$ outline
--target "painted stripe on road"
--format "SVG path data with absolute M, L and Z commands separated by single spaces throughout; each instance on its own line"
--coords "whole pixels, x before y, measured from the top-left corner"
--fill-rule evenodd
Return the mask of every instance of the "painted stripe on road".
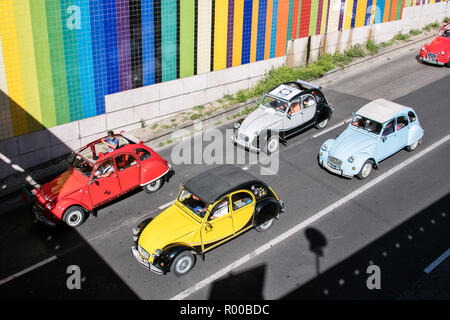
M 181 300 L 186 298 L 194 293 L 210 284 L 214 281 L 224 276 L 234 269 L 247 263 L 251 260 L 300 231 L 309 225 L 313 223 L 342 206 L 351 200 L 384 180 L 435 149 L 450 140 L 450 135 L 447 136 L 434 143 L 425 149 L 371 181 L 321 211 L 290 229 L 272 240 L 234 262 L 205 279 L 175 296 L 170 299 L 173 300 Z
M 172 205 L 175 201 L 171 201 L 167 203 L 160 206 L 159 207 L 160 210 L 162 210 Z
M 57 259 L 56 255 L 42 261 L 23 270 L 19 272 L 4 279 L 0 280 L 0 285 L 2 285 L 23 275 L 46 264 L 47 264 Z
M 445 252 L 438 258 L 427 267 L 424 271 L 427 273 L 429 273 L 434 269 L 448 257 L 450 256 L 450 249 L 446 249 L 448 250 Z
M 342 125 L 346 124 L 350 122 L 352 118 L 349 118 L 333 126 L 328 128 L 325 130 L 318 133 L 314 135 L 313 134 L 313 138 L 316 138 L 337 128 Z

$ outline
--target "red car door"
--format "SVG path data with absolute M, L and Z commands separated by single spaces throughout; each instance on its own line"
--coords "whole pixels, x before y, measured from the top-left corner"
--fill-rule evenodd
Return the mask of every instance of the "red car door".
M 104 203 L 105 203 L 120 195 L 122 192 L 119 181 L 116 169 L 111 158 L 100 163 L 93 172 L 90 183 L 89 187 L 89 191 L 93 207 L 97 207 Z
M 123 193 L 131 190 L 139 186 L 140 182 L 140 165 L 138 159 L 133 155 L 129 153 L 125 153 L 115 157 L 115 162 L 117 170 L 118 179 Z

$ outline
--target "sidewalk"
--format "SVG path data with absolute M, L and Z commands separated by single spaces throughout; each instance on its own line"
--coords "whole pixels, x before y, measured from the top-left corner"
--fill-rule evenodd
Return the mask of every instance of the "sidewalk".
M 229 106 L 217 112 L 213 112 L 197 119 L 183 120 L 187 117 L 181 118 L 182 115 L 174 115 L 180 119 L 175 120 L 184 124 L 180 127 L 175 127 L 170 125 L 173 119 L 165 121 L 167 122 L 159 125 L 160 129 L 155 132 L 152 127 L 145 127 L 134 130 L 130 132 L 145 142 L 149 146 L 157 151 L 170 142 L 162 143 L 163 139 L 167 139 L 172 133 L 178 130 L 192 127 L 196 121 L 201 121 L 205 123 L 203 129 L 225 124 L 227 122 L 233 122 L 237 120 L 237 112 L 253 104 L 257 103 L 258 98 L 254 98 L 239 104 Z M 23 172 L 18 172 L 5 178 L 0 181 L 0 202 L 3 206 L 17 202 L 20 198 L 18 192 L 24 185 L 33 185 L 45 183 L 64 171 L 68 168 L 67 157 L 60 157 L 26 170 Z M 395 54 L 401 49 L 410 47 L 410 50 L 416 50 L 418 55 L 421 44 L 431 39 L 436 35 L 434 30 L 430 32 L 424 32 L 417 36 L 411 36 L 410 40 L 397 42 L 390 47 L 383 48 L 376 54 L 356 59 L 351 63 L 343 67 L 338 67 L 326 73 L 322 78 L 310 81 L 316 83 L 323 85 L 331 81 L 339 75 L 357 67 L 362 64 L 369 63 L 380 57 L 388 57 Z M 210 105 L 214 106 L 214 101 Z M 216 119 L 223 119 L 223 121 L 218 120 Z

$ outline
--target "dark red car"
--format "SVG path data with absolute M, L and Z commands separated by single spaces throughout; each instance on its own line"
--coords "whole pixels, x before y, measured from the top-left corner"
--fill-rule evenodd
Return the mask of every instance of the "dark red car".
M 131 135 L 123 131 L 115 136 L 119 142 L 118 148 L 108 153 L 108 147 L 99 139 L 83 147 L 72 155 L 69 159 L 69 169 L 52 180 L 44 184 L 39 188 L 24 192 L 27 199 L 31 201 L 33 213 L 38 220 L 48 225 L 54 225 L 61 221 L 72 227 L 77 227 L 82 224 L 89 213 L 93 213 L 94 209 L 114 199 L 139 187 L 143 187 L 146 192 L 153 193 L 160 189 L 164 182 L 169 180 L 173 173 L 171 165 L 153 150 Z
M 445 65 L 450 68 L 450 22 L 447 22 L 439 31 L 437 36 L 430 44 L 426 44 L 421 48 L 419 56 L 419 60 L 432 64 L 441 65 Z

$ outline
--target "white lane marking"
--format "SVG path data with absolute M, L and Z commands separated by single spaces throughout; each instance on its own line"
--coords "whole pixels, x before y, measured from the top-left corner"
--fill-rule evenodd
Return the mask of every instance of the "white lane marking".
M 427 273 L 429 273 L 434 269 L 448 257 L 450 256 L 450 249 L 446 249 L 448 250 L 445 252 L 438 258 L 427 267 L 424 271 Z
M 172 205 L 175 201 L 171 201 L 167 203 L 160 206 L 159 207 L 160 210 L 162 210 Z
M 0 285 L 2 285 L 23 275 L 46 264 L 47 264 L 57 259 L 57 257 L 55 256 L 53 256 L 49 258 L 44 260 L 25 269 L 16 273 L 16 274 L 10 276 L 4 279 L 0 280 Z
M 184 299 L 199 290 L 210 284 L 214 281 L 224 276 L 234 269 L 247 263 L 251 260 L 269 249 L 285 240 L 326 215 L 330 213 L 379 183 L 418 159 L 427 154 L 441 145 L 450 140 L 450 135 L 446 136 L 402 163 L 389 170 L 385 173 L 371 181 L 324 209 L 302 222 L 265 244 L 234 262 L 191 287 L 183 291 L 177 295 L 171 298 L 171 300 L 179 300 Z
M 324 134 L 337 128 L 342 125 L 346 124 L 350 122 L 352 118 L 349 118 L 337 124 L 322 131 L 314 135 L 313 134 L 313 138 L 316 138 Z

